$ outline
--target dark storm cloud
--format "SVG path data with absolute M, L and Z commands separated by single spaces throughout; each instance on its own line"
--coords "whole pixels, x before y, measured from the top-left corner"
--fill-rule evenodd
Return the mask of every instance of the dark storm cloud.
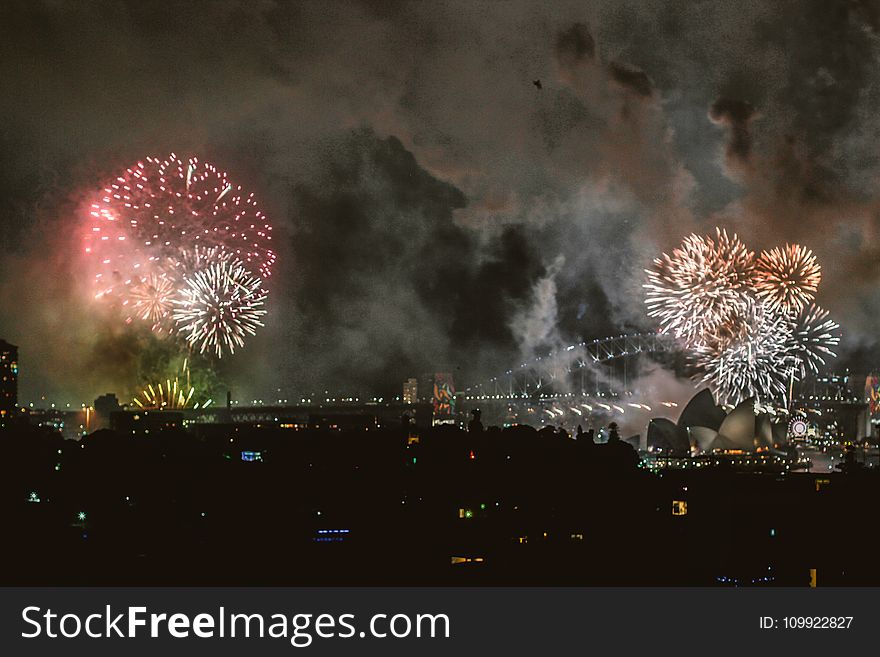
M 368 390 L 377 381 L 398 379 L 401 371 L 419 374 L 438 364 L 449 366 L 470 356 L 460 349 L 503 348 L 514 354 L 516 345 L 507 324 L 517 303 L 528 295 L 535 257 L 513 230 L 507 231 L 481 256 L 477 233 L 454 223 L 453 212 L 467 203 L 460 190 L 429 175 L 395 137 L 380 139 L 370 130 L 362 129 L 322 144 L 322 165 L 313 182 L 294 186 L 292 210 L 298 221 L 286 250 L 295 267 L 291 311 L 306 320 L 311 329 L 290 333 L 288 344 L 297 366 L 335 381 L 344 381 L 360 390 Z
M 561 66 L 567 68 L 575 66 L 584 61 L 593 59 L 595 55 L 595 43 L 588 26 L 583 23 L 576 23 L 559 33 L 556 42 L 556 54 Z
M 78 269 L 76 219 L 82 202 L 110 176 L 144 154 L 198 154 L 221 165 L 257 196 L 276 226 L 280 254 L 266 326 L 228 368 L 242 395 L 286 385 L 304 392 L 314 386 L 391 389 L 416 370 L 459 365 L 465 378 L 494 375 L 543 343 L 597 337 L 627 328 L 647 328 L 640 289 L 642 268 L 659 249 L 668 249 L 693 230 L 710 230 L 717 224 L 738 230 L 757 248 L 793 240 L 815 249 L 823 263 L 827 304 L 867 354 L 878 332 L 878 157 L 880 85 L 875 4 L 838 1 L 677 3 L 654 0 L 568 2 L 310 3 L 225 1 L 155 4 L 128 2 L 6 2 L 0 9 L 0 167 L 1 337 L 22 344 L 25 394 L 51 389 L 89 396 L 127 385 L 116 378 L 141 338 L 109 328 L 84 296 L 88 289 Z
M 728 157 L 740 160 L 748 160 L 751 148 L 750 123 L 755 115 L 754 107 L 749 103 L 745 101 L 727 98 L 720 98 L 711 105 L 708 116 L 715 122 L 726 126 L 729 131 L 729 139 L 726 149 Z
M 642 96 L 652 96 L 653 86 L 645 72 L 628 65 L 616 62 L 612 62 L 607 66 L 613 80 L 622 86 L 629 89 Z

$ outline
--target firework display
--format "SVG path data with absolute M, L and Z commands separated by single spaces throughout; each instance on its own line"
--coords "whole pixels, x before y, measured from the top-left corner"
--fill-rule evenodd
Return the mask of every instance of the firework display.
M 795 417 L 790 422 L 788 426 L 788 436 L 795 438 L 804 438 L 807 436 L 810 426 L 804 417 Z
M 84 248 L 92 266 L 96 290 L 95 297 L 120 308 L 127 322 L 144 321 L 158 334 L 180 334 L 191 347 L 220 356 L 244 345 L 244 335 L 252 335 L 260 322 L 267 296 L 262 283 L 270 276 L 276 257 L 271 247 L 272 229 L 253 196 L 228 180 L 227 175 L 210 164 L 193 157 L 185 161 L 172 154 L 166 159 L 149 157 L 126 170 L 107 185 L 91 207 Z
M 131 296 L 134 315 L 142 320 L 150 322 L 157 331 L 169 316 L 172 308 L 172 303 L 176 290 L 174 281 L 166 275 L 152 273 L 131 289 Z
M 724 325 L 731 316 L 736 314 L 748 298 L 748 290 L 754 267 L 754 255 L 735 235 L 731 236 L 719 229 L 715 238 L 689 235 L 673 253 L 654 260 L 654 268 L 647 270 L 646 299 L 649 316 L 658 318 L 663 331 L 688 341 Z
M 732 404 L 750 396 L 762 400 L 784 397 L 793 369 L 796 364 L 791 348 L 793 337 L 793 325 L 790 319 L 759 303 L 749 302 L 738 316 L 721 327 L 718 332 L 708 334 L 705 339 L 694 347 L 695 360 L 703 373 L 702 380 L 713 388 L 717 398 Z
M 183 277 L 190 276 L 212 264 L 218 260 L 231 256 L 231 254 L 217 247 L 200 247 L 198 245 L 190 249 L 181 249 L 177 258 L 169 261 L 169 265 L 172 266 L 177 274 Z
M 184 360 L 181 372 L 172 379 L 157 382 L 154 386 L 151 382 L 142 390 L 142 396 L 133 398 L 133 404 L 144 410 L 176 410 L 188 408 L 205 408 L 211 404 L 212 400 L 200 402 L 192 400 L 196 389 L 190 383 L 190 372 L 187 360 Z
M 813 300 L 821 279 L 821 270 L 812 251 L 795 244 L 786 244 L 784 248 L 776 248 L 762 253 L 756 262 L 754 284 L 757 296 L 777 309 L 793 312 L 800 312 Z
M 235 347 L 243 347 L 245 335 L 254 335 L 257 327 L 263 326 L 260 319 L 267 311 L 263 308 L 266 296 L 262 289 L 262 281 L 252 276 L 239 260 L 223 255 L 185 279 L 186 285 L 180 292 L 180 298 L 174 300 L 175 308 L 173 315 L 175 322 L 189 344 L 200 353 L 211 351 L 221 358 L 225 350 L 234 354 Z
M 752 396 L 759 402 L 784 401 L 790 396 L 792 384 L 825 363 L 825 358 L 835 356 L 832 348 L 839 343 L 838 324 L 829 319 L 826 311 L 812 303 L 820 281 L 820 268 L 812 252 L 796 244 L 762 252 L 757 259 L 735 235 L 716 228 L 716 237 L 690 235 L 672 253 L 655 259 L 652 268 L 646 270 L 645 290 L 648 315 L 658 319 L 661 331 L 675 336 L 688 349 L 699 372 L 699 380 L 710 386 L 719 400 L 732 405 Z
M 825 310 L 812 304 L 795 319 L 792 343 L 792 349 L 798 358 L 799 365 L 803 370 L 804 366 L 814 373 L 818 371 L 819 366 L 825 364 L 825 358 L 837 356 L 830 348 L 839 344 L 840 338 L 837 332 L 839 325 L 828 317 L 829 313 Z

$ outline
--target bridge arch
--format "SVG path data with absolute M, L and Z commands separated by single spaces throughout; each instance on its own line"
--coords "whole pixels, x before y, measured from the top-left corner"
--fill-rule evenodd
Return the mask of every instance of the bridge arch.
M 658 333 L 639 333 L 618 335 L 590 341 L 583 341 L 524 362 L 500 375 L 467 388 L 464 393 L 472 398 L 521 398 L 566 390 L 578 390 L 585 393 L 586 374 L 596 374 L 595 384 L 598 389 L 602 365 L 613 361 L 629 359 L 644 354 L 653 354 L 678 351 L 675 342 L 668 336 Z M 625 389 L 627 375 L 624 367 L 623 384 Z

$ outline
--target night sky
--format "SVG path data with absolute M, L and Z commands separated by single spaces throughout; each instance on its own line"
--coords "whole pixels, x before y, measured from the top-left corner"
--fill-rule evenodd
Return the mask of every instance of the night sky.
M 146 155 L 197 155 L 225 169 L 233 180 L 255 193 L 276 228 L 277 273 L 271 281 L 268 325 L 222 368 L 239 397 L 271 395 L 279 386 L 289 396 L 326 388 L 364 394 L 398 392 L 402 379 L 448 369 L 463 383 L 500 373 L 527 356 L 576 340 L 649 329 L 641 287 L 645 265 L 693 231 L 735 230 L 756 250 L 796 241 L 816 251 L 824 270 L 818 300 L 842 326 L 842 366 L 873 367 L 880 325 L 878 150 L 880 91 L 880 3 L 852 1 L 564 2 L 50 2 L 6 0 L 0 11 L 0 337 L 20 346 L 22 402 L 45 395 L 63 401 L 87 401 L 104 392 L 130 390 L 136 380 L 144 340 L 91 304 L 80 255 L 83 203 L 117 173 Z

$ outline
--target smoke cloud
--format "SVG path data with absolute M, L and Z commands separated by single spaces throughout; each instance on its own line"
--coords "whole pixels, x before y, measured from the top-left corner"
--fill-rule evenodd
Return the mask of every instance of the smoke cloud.
M 819 299 L 843 325 L 847 363 L 877 359 L 878 276 L 877 105 L 880 95 L 876 12 L 868 2 L 706 2 L 695 5 L 659 1 L 560 2 L 545 10 L 530 3 L 293 3 L 228 1 L 181 3 L 162 13 L 136 2 L 6 3 L 0 10 L 0 74 L 9 93 L 0 98 L 0 336 L 21 346 L 23 402 L 45 395 L 80 402 L 110 390 L 132 389 L 144 375 L 141 354 L 157 347 L 138 332 L 115 324 L 91 302 L 78 255 L 81 201 L 116 173 L 144 155 L 195 154 L 226 169 L 234 181 L 255 192 L 276 227 L 278 263 L 266 326 L 221 372 L 241 398 L 329 389 L 390 394 L 407 376 L 452 369 L 458 381 L 477 381 L 502 372 L 544 342 L 565 344 L 652 326 L 645 318 L 640 284 L 644 265 L 692 231 L 713 231 L 715 224 L 738 231 L 756 248 L 797 241 L 817 252 L 825 275 Z

